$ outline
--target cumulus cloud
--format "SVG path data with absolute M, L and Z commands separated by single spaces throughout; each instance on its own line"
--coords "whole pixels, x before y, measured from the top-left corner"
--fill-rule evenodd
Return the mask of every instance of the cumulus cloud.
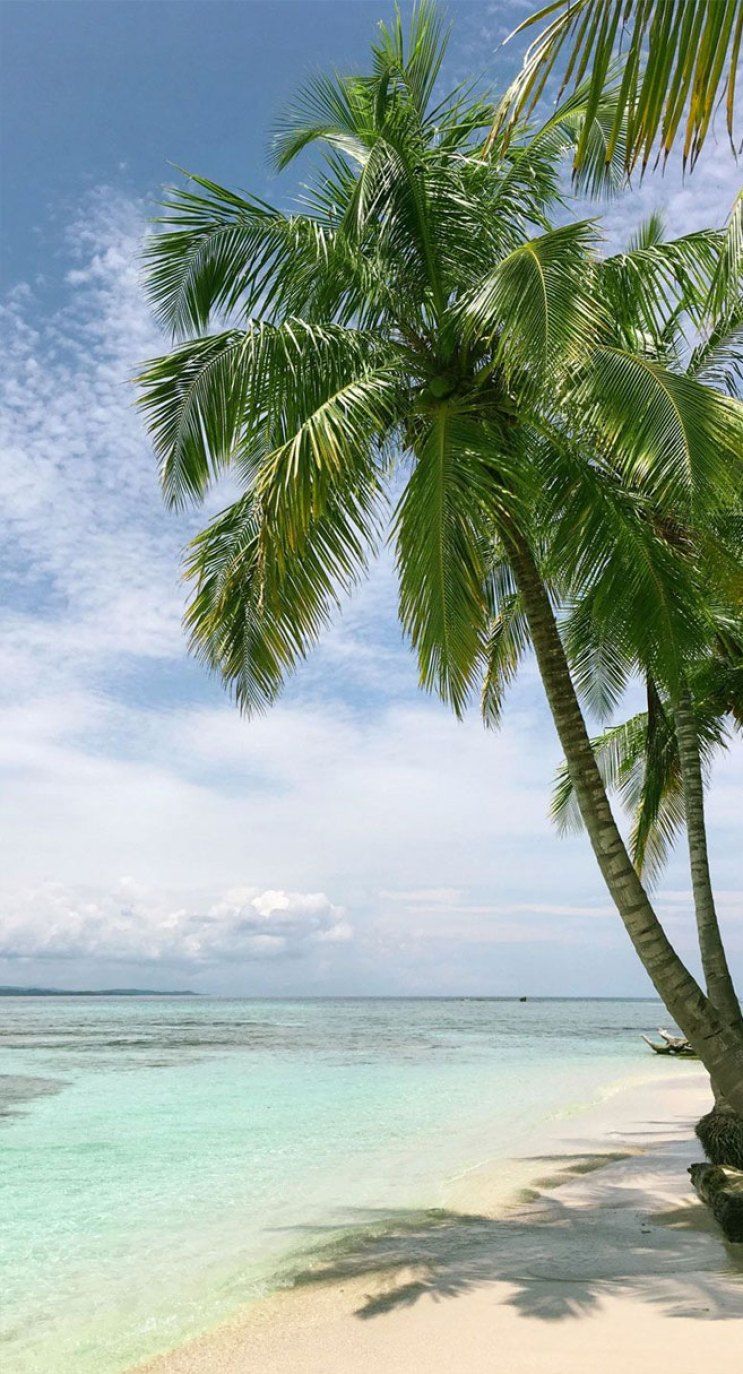
M 353 933 L 342 909 L 329 901 L 325 894 L 237 888 L 198 905 L 193 900 L 181 903 L 124 878 L 108 892 L 50 883 L 0 897 L 3 919 L 0 928 L 0 956 L 8 959 L 69 960 L 92 959 L 110 962 L 196 966 L 295 957 L 312 945 L 349 941 Z

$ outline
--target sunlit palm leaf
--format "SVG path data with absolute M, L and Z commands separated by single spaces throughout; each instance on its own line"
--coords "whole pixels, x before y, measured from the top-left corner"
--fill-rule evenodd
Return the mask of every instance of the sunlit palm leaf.
M 555 370 L 584 357 L 596 339 L 601 321 L 600 305 L 591 290 L 593 275 L 590 253 L 596 242 L 596 230 L 589 221 L 562 227 L 523 243 L 500 262 L 473 291 L 463 306 L 468 331 L 497 344 L 497 353 L 506 371 L 528 369 L 537 388 L 554 385 Z
M 601 720 L 609 717 L 622 697 L 634 667 L 634 658 L 631 626 L 614 615 L 607 624 L 604 614 L 605 600 L 613 594 L 613 587 L 605 588 L 606 577 L 600 574 L 592 580 L 588 590 L 564 623 L 562 633 L 570 661 L 573 679 L 578 690 L 593 715 Z M 624 565 L 621 570 L 613 565 L 609 572 L 610 581 L 624 576 L 627 560 L 620 555 L 618 561 Z M 618 540 L 612 546 L 610 557 L 614 565 Z M 635 601 L 639 589 L 635 587 Z
M 721 317 L 737 307 L 740 301 L 743 279 L 743 190 L 738 193 L 730 214 L 724 233 L 724 244 L 710 294 L 709 309 L 713 318 Z
M 704 598 L 692 582 L 683 554 L 659 537 L 654 525 L 655 507 L 645 494 L 630 490 L 617 477 L 611 464 L 603 464 L 599 452 L 587 463 L 592 444 L 591 432 L 567 434 L 554 426 L 544 430 L 546 438 L 533 445 L 534 463 L 541 485 L 540 517 L 549 549 L 549 571 L 570 603 L 586 604 L 566 628 L 578 683 L 585 696 L 598 691 L 596 704 L 602 714 L 601 695 L 609 707 L 622 684 L 622 662 L 639 659 L 666 681 L 677 678 L 683 654 L 705 639 Z M 603 683 L 591 682 L 600 657 L 604 660 Z M 613 656 L 619 657 L 610 669 Z
M 247 399 L 254 363 L 255 336 L 243 331 L 234 330 L 192 341 L 167 355 L 149 362 L 138 379 L 141 390 L 139 403 L 145 413 L 160 466 L 162 488 L 168 502 L 175 507 L 202 496 L 212 481 L 233 462 L 248 423 Z M 250 415 L 251 428 L 262 411 L 260 403 Z
M 243 319 L 259 308 L 264 317 L 316 311 L 323 304 L 326 315 L 335 311 L 355 282 L 351 258 L 329 226 L 307 215 L 286 216 L 266 204 L 240 196 L 203 178 L 191 176 L 190 181 L 203 189 L 199 193 L 190 188 L 172 190 L 161 223 L 163 231 L 147 239 L 144 255 L 149 295 L 161 324 L 177 336 L 203 332 L 213 316 L 224 319 L 237 314 Z
M 616 793 L 632 818 L 630 845 L 633 863 L 648 885 L 656 882 L 684 823 L 684 802 L 678 754 L 672 723 L 658 702 L 657 711 L 640 713 L 619 725 L 610 727 L 601 735 L 592 739 L 592 745 L 607 791 Z M 569 773 L 563 763 L 558 770 L 553 791 L 551 813 L 561 833 L 580 830 L 582 826 Z
M 583 141 L 585 145 L 581 167 L 575 171 L 576 189 L 591 198 L 612 195 L 622 188 L 626 180 L 624 122 L 616 86 L 610 83 L 601 91 L 597 105 L 592 103 L 590 83 L 582 83 L 568 96 L 560 100 L 557 107 L 541 127 L 533 127 L 523 118 L 505 129 L 498 125 L 491 129 L 486 145 L 487 156 L 496 161 L 511 157 L 519 170 L 532 163 L 553 174 L 568 154 L 572 158 L 578 145 Z
M 610 727 L 591 741 L 607 790 L 616 792 L 632 821 L 631 846 L 633 861 L 647 883 L 656 883 L 685 821 L 684 800 L 679 754 L 672 713 L 650 680 L 647 685 L 648 709 L 619 724 Z M 723 717 L 728 707 L 719 700 L 713 707 L 709 696 L 697 703 L 697 729 L 704 775 L 708 778 L 712 758 L 726 738 Z M 562 764 L 557 772 L 553 791 L 551 812 L 560 832 L 578 831 L 582 826 L 572 783 L 566 765 Z M 710 660 L 708 677 L 720 679 L 719 671 Z
M 622 73 L 620 100 L 629 118 L 626 157 L 628 172 L 640 159 L 644 168 L 656 144 L 665 158 L 674 144 L 686 109 L 683 158 L 693 166 L 704 144 L 720 91 L 724 94 L 728 134 L 733 142 L 735 89 L 743 23 L 743 0 L 605 0 L 554 0 L 519 24 L 516 33 L 544 20 L 549 21 L 527 53 L 521 72 L 511 87 L 499 113 L 499 125 L 506 128 L 539 100 L 549 77 L 564 53 L 568 60 L 562 79 L 564 88 L 590 74 L 592 100 L 598 100 L 616 54 L 621 52 Z M 580 168 L 586 148 L 585 140 L 577 147 L 575 165 Z
M 719 231 L 707 230 L 697 231 L 678 239 L 663 242 L 660 236 L 662 231 L 657 216 L 650 226 L 652 233 L 632 243 L 626 252 L 603 259 L 600 266 L 600 289 L 605 295 L 609 308 L 608 313 L 615 336 L 640 352 L 649 348 L 656 353 L 662 347 L 668 323 L 681 308 L 688 324 L 701 325 L 708 311 L 709 296 L 719 260 L 722 236 Z
M 395 17 L 391 24 L 379 23 L 379 39 L 372 49 L 375 72 L 388 80 L 401 83 L 422 119 L 431 118 L 430 103 L 446 52 L 449 34 L 438 6 L 430 0 L 415 0 L 407 27 L 406 35 L 400 10 L 396 9 Z
M 707 386 L 726 392 L 729 396 L 741 398 L 743 394 L 743 300 L 714 325 L 707 336 L 693 349 L 688 368 L 689 374 Z
M 613 448 L 628 481 L 641 484 L 646 493 L 664 505 L 673 505 L 700 513 L 734 496 L 739 486 L 743 445 L 743 406 L 686 376 L 670 373 L 651 360 L 613 348 L 597 348 L 584 392 L 585 415 Z
M 388 413 L 381 410 L 391 398 L 392 384 L 376 338 L 370 334 L 333 325 L 321 326 L 290 318 L 277 325 L 253 320 L 248 328 L 196 340 L 149 364 L 140 378 L 141 405 L 147 415 L 161 467 L 161 478 L 166 496 L 174 506 L 199 497 L 226 466 L 239 460 L 243 474 L 252 479 L 259 463 L 272 451 L 293 449 L 295 466 L 306 452 L 309 472 L 323 469 L 318 457 L 324 443 L 325 470 L 338 463 L 338 442 L 331 431 L 345 418 L 350 433 L 354 424 L 365 424 L 365 436 L 387 424 Z

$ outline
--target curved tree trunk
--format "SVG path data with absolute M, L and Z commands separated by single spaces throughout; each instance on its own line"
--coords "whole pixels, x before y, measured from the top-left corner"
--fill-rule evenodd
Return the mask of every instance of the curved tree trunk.
M 510 540 L 509 553 L 515 578 L 519 588 L 541 676 L 585 826 L 606 885 L 638 955 L 664 1004 L 695 1048 L 715 1084 L 733 1110 L 743 1117 L 743 1032 L 725 1022 L 671 946 L 633 866 L 613 816 L 592 749 L 549 598 L 528 545 L 515 533 Z
M 727 1023 L 743 1029 L 743 1017 L 730 972 L 719 927 L 710 875 L 704 807 L 704 791 L 696 722 L 691 696 L 688 689 L 680 694 L 674 705 L 674 721 L 679 753 L 685 808 L 685 816 L 694 902 L 700 949 L 708 996 Z

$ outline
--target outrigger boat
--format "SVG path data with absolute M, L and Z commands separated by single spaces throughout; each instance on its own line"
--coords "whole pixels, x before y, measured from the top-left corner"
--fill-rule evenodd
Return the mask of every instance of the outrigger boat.
M 682 1037 L 673 1036 L 662 1028 L 658 1028 L 658 1033 L 662 1038 L 663 1043 L 659 1044 L 649 1039 L 646 1035 L 642 1035 L 642 1039 L 656 1054 L 671 1055 L 690 1058 L 699 1058 L 688 1041 Z

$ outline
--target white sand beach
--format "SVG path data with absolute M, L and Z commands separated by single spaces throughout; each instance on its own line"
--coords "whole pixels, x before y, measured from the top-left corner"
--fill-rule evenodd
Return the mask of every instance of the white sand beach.
M 436 1214 L 401 1216 L 399 1223 L 336 1248 L 299 1275 L 295 1287 L 247 1308 L 236 1320 L 138 1368 L 140 1374 L 425 1374 L 594 1374 L 600 1370 L 626 1374 L 697 1374 L 701 1368 L 731 1374 L 743 1368 L 743 1246 L 729 1246 L 691 1188 L 686 1168 L 703 1154 L 692 1134 L 693 1123 L 710 1104 L 705 1076 L 678 1065 L 678 1071 L 658 1082 L 622 1089 L 588 1112 L 557 1123 L 548 1143 L 507 1170 L 509 1197 L 504 1194 L 504 1167 L 488 1164 L 454 1183 L 448 1208 Z

